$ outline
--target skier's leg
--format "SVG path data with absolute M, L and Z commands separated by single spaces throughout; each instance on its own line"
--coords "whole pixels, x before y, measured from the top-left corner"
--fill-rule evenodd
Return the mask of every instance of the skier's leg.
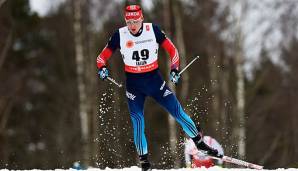
M 130 114 L 133 126 L 134 140 L 135 145 L 138 153 L 140 156 L 148 153 L 146 137 L 145 136 L 145 131 L 144 112 L 143 114 L 144 107 L 145 95 L 139 92 L 132 89 L 128 89 L 126 92 Z
M 142 171 L 147 171 L 151 169 L 151 165 L 148 159 L 148 150 L 147 143 L 145 135 L 145 128 L 144 115 L 144 111 L 143 113 L 144 107 L 145 95 L 133 89 L 128 89 L 126 92 L 127 99 L 132 122 L 133 125 L 134 141 L 137 151 L 139 155 L 140 164 L 141 164 Z
M 190 137 L 191 137 L 195 144 L 196 144 L 197 148 L 208 152 L 208 154 L 214 156 L 221 157 L 223 156 L 218 156 L 218 151 L 210 147 L 206 144 L 203 141 L 201 132 L 200 127 L 196 127 L 195 123 L 193 121 L 185 112 L 176 97 L 169 88 L 165 85 L 164 88 L 159 91 L 155 92 L 152 96 L 155 100 L 165 108 L 176 120 L 182 127 L 185 133 Z
M 164 86 L 163 90 L 160 91 L 153 94 L 155 95 L 151 96 L 170 113 L 182 127 L 184 131 L 188 136 L 192 138 L 196 137 L 199 133 L 199 132 L 195 124 L 191 118 L 186 114 L 176 97 L 172 92 L 167 86 Z

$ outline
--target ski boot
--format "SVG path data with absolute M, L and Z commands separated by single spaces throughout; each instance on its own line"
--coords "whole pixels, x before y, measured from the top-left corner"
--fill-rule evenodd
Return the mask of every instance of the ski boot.
M 202 150 L 207 152 L 207 154 L 214 157 L 221 158 L 224 156 L 220 154 L 219 155 L 218 150 L 214 149 L 206 144 L 203 140 L 202 136 L 200 134 L 196 137 L 192 138 L 192 140 L 193 140 L 195 144 L 198 149 L 198 150 Z
M 143 171 L 151 171 L 152 169 L 151 170 L 151 165 L 148 159 L 148 154 L 144 154 L 146 155 L 140 155 L 139 158 L 142 170 Z

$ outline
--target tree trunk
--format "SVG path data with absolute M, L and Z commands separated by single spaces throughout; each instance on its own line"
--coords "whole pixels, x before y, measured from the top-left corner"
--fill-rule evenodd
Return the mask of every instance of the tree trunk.
M 79 99 L 79 112 L 81 123 L 82 148 L 82 159 L 83 164 L 88 165 L 89 153 L 89 133 L 87 107 L 86 90 L 86 86 L 84 80 L 84 63 L 83 58 L 84 60 L 83 47 L 83 35 L 81 21 L 82 16 L 81 13 L 81 8 L 85 0 L 75 0 L 77 1 L 73 1 L 74 23 L 73 23 L 75 43 L 76 68 L 77 76 L 78 91 Z
M 175 15 L 175 26 L 176 34 L 175 34 L 177 46 L 180 58 L 180 65 L 181 69 L 185 67 L 187 65 L 186 54 L 184 39 L 183 33 L 182 20 L 182 15 L 181 13 L 182 9 L 178 7 L 181 7 L 179 0 L 177 0 L 173 2 L 173 12 Z M 183 86 L 181 87 L 181 91 L 180 96 L 181 94 L 181 101 L 183 105 L 186 101 L 186 98 L 188 94 L 189 90 L 189 74 L 188 70 L 185 70 L 183 73 L 183 78 L 182 76 L 183 82 Z
M 244 9 L 241 1 L 237 1 L 239 2 L 242 9 L 239 11 L 241 11 L 235 21 L 236 23 L 236 37 L 235 41 L 236 53 L 235 59 L 236 71 L 236 77 L 237 81 L 236 86 L 236 119 L 236 123 L 233 131 L 235 136 L 238 143 L 238 154 L 240 158 L 244 158 L 245 156 L 245 116 L 244 112 L 245 104 L 245 100 L 244 79 L 244 74 L 243 65 L 244 61 L 243 52 L 243 36 L 241 27 L 242 15 Z
M 179 0 L 175 0 L 177 1 L 173 1 L 173 14 L 175 14 L 175 25 L 176 35 L 175 33 L 177 48 L 179 53 L 180 61 L 180 69 L 184 68 L 187 64 L 186 63 L 186 56 L 184 39 L 183 32 L 182 22 L 181 5 Z M 181 88 L 180 93 L 179 93 L 181 98 L 180 99 L 181 104 L 186 104 L 186 100 L 189 90 L 189 74 L 188 70 L 185 70 L 183 73 L 182 80 L 180 80 L 180 84 L 183 83 L 183 85 Z M 175 168 L 181 168 L 181 161 L 178 155 L 177 154 L 174 158 L 174 162 Z M 180 154 L 184 152 L 183 151 L 179 151 L 179 149 L 175 150 Z M 176 132 L 176 142 L 180 136 L 178 138 Z
M 235 128 L 235 131 L 237 131 L 238 147 L 238 153 L 241 158 L 244 158 L 245 156 L 245 118 L 244 109 L 245 105 L 244 84 L 244 78 L 243 65 L 240 61 L 242 57 L 240 55 L 242 54 L 238 53 L 237 56 L 236 61 L 237 59 L 236 68 L 237 82 L 236 95 L 237 105 L 236 109 L 237 121 L 238 123 Z
M 220 136 L 223 143 L 231 145 L 231 140 L 227 133 L 228 133 L 231 131 L 231 127 L 229 125 L 229 118 L 230 120 L 229 114 L 231 111 L 229 110 L 229 106 L 227 106 L 228 102 L 231 98 L 232 97 L 231 94 L 229 86 L 230 72 L 228 69 L 230 64 L 229 63 L 229 58 L 225 57 L 226 58 L 223 58 L 221 62 L 222 64 L 222 69 L 219 77 L 220 87 L 219 92 L 220 90 L 220 107 L 219 111 L 220 131 Z M 231 148 L 226 149 L 231 151 L 233 151 L 229 149 Z M 229 151 L 225 151 L 228 153 L 229 153 Z
M 171 152 L 172 157 L 175 159 L 174 162 L 174 166 L 177 167 L 176 161 L 177 151 L 177 139 L 178 141 L 177 134 L 177 125 L 175 120 L 169 113 L 168 117 L 169 131 L 169 140 Z M 163 1 L 164 5 L 164 9 L 163 16 L 164 18 L 165 30 L 169 37 L 172 35 L 170 29 L 171 31 L 171 7 L 170 0 L 165 0 Z M 166 60 L 168 61 L 167 66 L 167 72 L 169 72 L 171 68 L 170 69 L 171 64 L 171 60 Z M 175 85 L 170 83 L 169 86 L 174 93 L 175 91 Z
M 220 96 L 220 91 L 221 83 L 219 80 L 219 74 L 218 67 L 217 67 L 219 64 L 219 57 L 218 55 L 214 55 L 213 54 L 217 54 L 216 53 L 212 48 L 210 44 L 208 45 L 207 46 L 208 54 L 212 54 L 213 55 L 212 56 L 213 57 L 208 57 L 208 62 L 210 77 L 211 82 L 210 87 L 213 99 L 212 102 L 212 116 L 211 114 L 212 120 L 212 128 L 215 132 L 218 135 L 220 135 L 221 125 L 222 127 L 220 120 Z M 216 136 L 216 137 L 220 137 L 221 136 Z
M 93 50 L 99 48 L 94 46 L 96 37 L 92 35 L 94 34 L 90 29 L 92 26 L 90 15 L 90 11 L 92 10 L 92 5 L 93 5 L 91 0 L 85 0 L 85 2 L 82 6 L 83 10 L 82 17 L 84 18 L 84 22 L 82 22 L 83 33 L 84 37 L 83 39 L 84 45 L 84 51 L 83 53 L 85 58 L 84 63 L 85 68 L 84 77 L 86 81 L 86 85 L 88 85 L 88 88 L 86 88 L 86 93 L 88 98 L 86 100 L 86 108 L 88 115 L 89 143 L 88 147 L 89 151 L 89 159 L 90 157 L 89 164 L 95 166 L 97 161 L 97 157 L 99 150 L 97 146 L 98 142 L 94 140 L 98 139 L 98 126 L 99 122 L 97 116 L 97 80 L 98 78 L 96 73 L 97 69 L 95 62 L 95 58 L 94 54 L 98 53 Z

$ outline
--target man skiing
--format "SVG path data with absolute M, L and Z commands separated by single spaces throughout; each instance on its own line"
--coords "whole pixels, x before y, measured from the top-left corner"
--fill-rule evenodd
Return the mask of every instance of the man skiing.
M 151 23 L 143 23 L 143 16 L 141 7 L 138 5 L 128 5 L 125 9 L 125 21 L 127 26 L 121 28 L 116 31 L 109 40 L 107 44 L 97 58 L 97 66 L 99 69 L 99 77 L 103 80 L 109 76 L 109 72 L 106 66 L 106 62 L 115 50 L 119 48 L 122 55 L 125 66 L 124 68 L 126 76 L 126 94 L 131 118 L 133 126 L 134 141 L 139 157 L 142 170 L 151 170 L 151 165 L 148 159 L 147 141 L 145 136 L 144 115 L 144 102 L 146 97 L 150 96 L 167 110 L 176 120 L 180 124 L 187 135 L 192 138 L 198 149 L 206 151 L 209 155 L 221 157 L 217 150 L 214 149 L 205 144 L 202 138 L 201 130 L 196 126 L 192 120 L 184 111 L 176 97 L 165 83 L 161 76 L 158 66 L 158 50 L 159 46 L 163 47 L 168 53 L 170 57 L 171 63 L 170 80 L 177 85 L 180 77 L 179 72 L 179 56 L 177 50 L 173 44 L 157 26 Z

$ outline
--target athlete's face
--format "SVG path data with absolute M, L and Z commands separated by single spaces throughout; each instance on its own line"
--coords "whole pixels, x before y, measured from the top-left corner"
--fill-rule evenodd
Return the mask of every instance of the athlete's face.
M 140 29 L 142 26 L 143 19 L 141 18 L 142 19 L 134 20 L 130 19 L 132 20 L 126 20 L 126 23 L 130 32 L 133 34 L 137 34 Z

